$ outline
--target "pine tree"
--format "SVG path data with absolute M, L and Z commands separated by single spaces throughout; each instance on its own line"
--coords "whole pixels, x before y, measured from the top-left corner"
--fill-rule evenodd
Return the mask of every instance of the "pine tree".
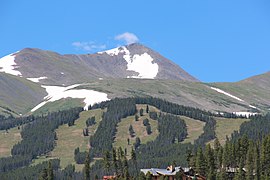
M 146 127 L 147 134 L 150 135 L 152 132 L 151 127 L 152 126 L 148 125 Z
M 41 172 L 39 177 L 38 180 L 48 180 L 48 173 L 47 169 L 43 169 L 42 172 Z
M 254 179 L 253 175 L 254 169 L 254 148 L 253 143 L 251 140 L 247 153 L 247 158 L 246 162 L 247 172 L 247 180 L 252 180 Z
M 239 168 L 236 174 L 235 179 L 238 180 L 245 180 L 246 178 L 245 177 L 245 173 L 243 169 L 244 167 L 244 160 L 242 157 L 240 160 Z
M 104 166 L 107 172 L 108 174 L 109 172 L 111 163 L 110 165 L 110 152 L 108 151 L 106 151 L 103 159 L 104 161 Z
M 261 177 L 261 168 L 260 170 L 261 166 L 260 159 L 259 144 L 257 143 L 254 148 L 256 149 L 254 149 L 255 153 L 255 158 L 254 162 L 255 160 L 255 166 L 254 164 L 255 168 L 255 180 L 259 180 L 261 179 L 260 175 Z
M 207 167 L 206 168 L 207 179 L 210 180 L 215 180 L 216 175 L 215 174 L 215 162 L 214 153 L 209 143 L 206 147 L 205 155 L 206 163 Z
M 146 177 L 144 173 L 142 172 L 141 171 L 138 177 L 138 180 L 146 180 Z
M 152 180 L 152 176 L 149 171 L 146 175 L 146 180 Z
M 223 168 L 221 168 L 219 174 L 218 172 L 216 176 L 218 177 L 215 179 L 220 180 L 228 180 L 227 174 L 226 173 L 225 168 L 221 167 Z
M 135 150 L 136 149 L 141 145 L 141 141 L 139 137 L 136 137 L 134 145 Z
M 126 157 L 124 157 L 124 163 L 123 161 L 124 167 L 124 178 L 128 180 L 129 178 L 130 180 L 130 177 L 128 167 L 128 162 Z
M 84 179 L 86 180 L 90 180 L 90 156 L 89 151 L 86 156 L 84 170 Z
M 49 161 L 48 166 L 48 174 L 47 172 L 48 176 L 48 180 L 53 180 L 54 178 L 53 170 L 52 166 L 51 161 Z
M 115 148 L 113 148 L 112 153 L 112 159 L 114 168 L 116 175 L 120 174 L 118 172 L 118 165 L 116 152 Z
M 141 108 L 139 112 L 141 117 L 142 115 L 143 117 L 143 109 Z
M 135 132 L 132 125 L 130 125 L 129 128 L 129 133 L 131 137 L 134 137 L 135 135 L 134 136 Z
M 149 113 L 149 106 L 147 104 L 146 109 L 146 113 Z
M 196 172 L 202 175 L 205 175 L 205 169 L 206 171 L 205 166 L 206 168 L 205 163 L 205 159 L 201 148 L 198 148 L 198 150 L 196 156 L 196 161 L 195 166 L 196 164 L 195 170 Z
M 135 166 L 136 173 L 137 175 L 138 171 L 137 165 L 138 167 L 137 163 L 137 159 L 135 150 L 132 148 L 131 153 L 131 159 L 132 161 Z
M 139 119 L 139 117 L 136 113 L 135 117 L 135 121 L 138 121 Z

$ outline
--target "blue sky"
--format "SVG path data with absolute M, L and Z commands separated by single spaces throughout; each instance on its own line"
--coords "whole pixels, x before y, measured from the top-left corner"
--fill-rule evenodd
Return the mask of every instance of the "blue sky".
M 192 75 L 205 82 L 234 82 L 258 74 L 270 71 L 270 0 L 171 0 L 167 1 L 155 0 L 141 0 L 131 1 L 117 0 L 113 1 L 109 0 L 48 0 L 44 1 L 28 0 L 23 1 L 15 0 L 1 0 L 0 5 L 0 57 L 27 47 L 32 47 L 55 51 L 64 54 L 72 54 L 92 53 L 125 44 L 126 40 L 139 42 L 159 52 L 179 65 Z M 129 35 L 120 35 L 128 31 Z M 132 40 L 131 34 L 135 35 Z

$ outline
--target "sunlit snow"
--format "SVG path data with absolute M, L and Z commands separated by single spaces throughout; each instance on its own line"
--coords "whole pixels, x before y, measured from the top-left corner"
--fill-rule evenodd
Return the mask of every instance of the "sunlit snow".
M 239 101 L 243 102 L 245 101 L 239 98 L 224 91 L 220 89 L 213 87 L 210 88 L 218 92 L 228 96 Z
M 256 109 L 258 109 L 258 108 L 252 105 L 249 105 L 249 107 Z
M 101 54 L 106 53 L 111 56 L 115 56 L 120 54 L 120 53 L 124 54 L 123 57 L 126 60 L 127 64 L 127 70 L 130 71 L 134 71 L 138 73 L 139 73 L 139 75 L 129 76 L 126 78 L 132 78 L 153 79 L 157 76 L 159 67 L 157 63 L 153 63 L 154 59 L 148 54 L 146 53 L 140 54 L 142 55 L 136 54 L 132 56 L 130 52 L 126 47 L 122 46 L 123 47 L 120 47 L 105 51 L 101 52 L 98 52 L 98 54 Z
M 18 67 L 16 63 L 15 62 L 15 57 L 16 57 L 15 53 L 8 55 L 0 59 L 0 72 L 4 72 L 12 75 L 18 76 L 22 76 L 21 72 L 17 71 L 19 70 L 14 70 Z
M 29 80 L 33 82 L 38 83 L 40 80 L 47 79 L 47 77 L 41 77 L 37 78 L 26 78 Z
M 45 101 L 42 102 L 32 109 L 31 112 L 33 112 L 35 111 L 49 102 L 53 102 L 61 99 L 70 97 L 71 98 L 75 98 L 84 99 L 85 106 L 84 107 L 85 110 L 88 110 L 89 105 L 93 105 L 93 104 L 102 102 L 103 101 L 109 100 L 106 93 L 99 92 L 91 90 L 81 89 L 73 89 L 78 86 L 80 85 L 78 84 L 77 84 L 70 86 L 66 87 L 56 86 L 43 86 L 41 87 L 45 88 L 48 94 L 45 98 L 44 96 Z
M 109 50 L 101 52 L 98 52 L 98 54 L 101 54 L 106 53 L 111 56 L 114 56 L 120 54 L 118 53 L 123 53 L 123 50 L 121 48 L 123 47 L 120 47 L 116 48 Z
M 257 114 L 259 113 L 245 112 L 233 112 L 235 115 L 240 116 L 244 116 L 249 117 Z

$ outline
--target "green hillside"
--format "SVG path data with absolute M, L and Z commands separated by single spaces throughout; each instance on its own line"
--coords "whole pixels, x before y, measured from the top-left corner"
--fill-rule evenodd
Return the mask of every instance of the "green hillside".
M 6 114 L 11 111 L 12 114 L 16 114 L 18 116 L 21 114 L 25 114 L 28 112 L 39 103 L 41 102 L 43 98 L 47 95 L 46 91 L 38 84 L 34 83 L 23 78 L 17 77 L 18 76 L 9 75 L 4 73 L 0 73 L 0 85 L 1 83 L 0 94 L 1 98 L 0 99 L 0 114 Z
M 11 155 L 11 150 L 13 146 L 21 140 L 20 129 L 19 129 L 16 127 L 13 128 L 8 130 L 9 131 L 1 130 L 0 133 L 0 158 L 3 157 L 7 157 Z
M 76 166 L 75 166 L 77 170 L 81 170 L 83 165 L 79 165 L 75 163 L 74 158 L 74 152 L 75 148 L 79 147 L 81 151 L 86 151 L 89 146 L 89 136 L 83 136 L 83 129 L 86 128 L 86 120 L 90 117 L 91 117 L 95 116 L 96 120 L 96 124 L 92 126 L 89 127 L 89 135 L 93 134 L 97 128 L 101 120 L 101 116 L 104 110 L 98 109 L 95 110 L 87 111 L 80 112 L 80 118 L 76 120 L 74 125 L 73 126 L 63 125 L 59 127 L 56 131 L 58 139 L 56 141 L 56 146 L 49 156 L 42 156 L 32 162 L 35 164 L 51 159 L 59 158 L 61 161 L 61 167 L 64 168 L 69 164 L 76 164 Z

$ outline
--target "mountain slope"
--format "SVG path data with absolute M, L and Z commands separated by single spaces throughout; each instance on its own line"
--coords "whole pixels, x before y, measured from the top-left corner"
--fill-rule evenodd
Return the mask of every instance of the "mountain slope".
M 62 109 L 76 105 L 82 105 L 86 109 L 91 104 L 117 97 L 146 96 L 158 97 L 173 102 L 183 105 L 190 106 L 212 111 L 218 111 L 235 112 L 249 115 L 247 112 L 268 111 L 270 108 L 270 72 L 235 83 L 201 83 L 178 66 L 151 49 L 139 44 L 132 44 L 110 50 L 94 54 L 78 55 L 61 55 L 54 52 L 28 48 L 0 59 L 0 79 L 1 83 L 0 92 L 0 113 L 7 112 L 15 114 L 21 114 L 43 112 Z M 65 98 L 72 98 L 65 101 L 61 101 Z
M 174 79 L 188 81 L 199 81 L 190 75 L 174 63 L 152 50 L 140 44 L 131 44 L 131 45 L 119 47 L 112 50 L 101 52 L 95 54 L 75 55 L 61 55 L 57 53 L 49 51 L 45 51 L 38 49 L 27 48 L 15 54 L 16 69 L 22 77 L 29 78 L 39 78 L 42 84 L 67 85 L 71 85 L 77 83 L 83 83 L 90 79 L 111 78 L 129 78 L 152 79 Z
M 259 110 L 268 111 L 270 110 L 270 72 L 268 72 L 263 74 L 251 77 L 238 82 L 232 83 L 217 83 L 211 84 L 214 86 L 222 89 L 226 91 L 231 92 L 238 97 L 245 100 L 251 104 L 253 106 L 257 107 Z
M 43 100 L 43 97 L 46 96 L 46 91 L 37 84 L 27 80 L 26 79 L 14 76 L 4 73 L 0 73 L 0 85 L 1 83 L 0 92 L 0 112 L 2 112 L 2 114 L 11 114 L 15 115 L 24 114 L 30 111 L 33 106 Z

